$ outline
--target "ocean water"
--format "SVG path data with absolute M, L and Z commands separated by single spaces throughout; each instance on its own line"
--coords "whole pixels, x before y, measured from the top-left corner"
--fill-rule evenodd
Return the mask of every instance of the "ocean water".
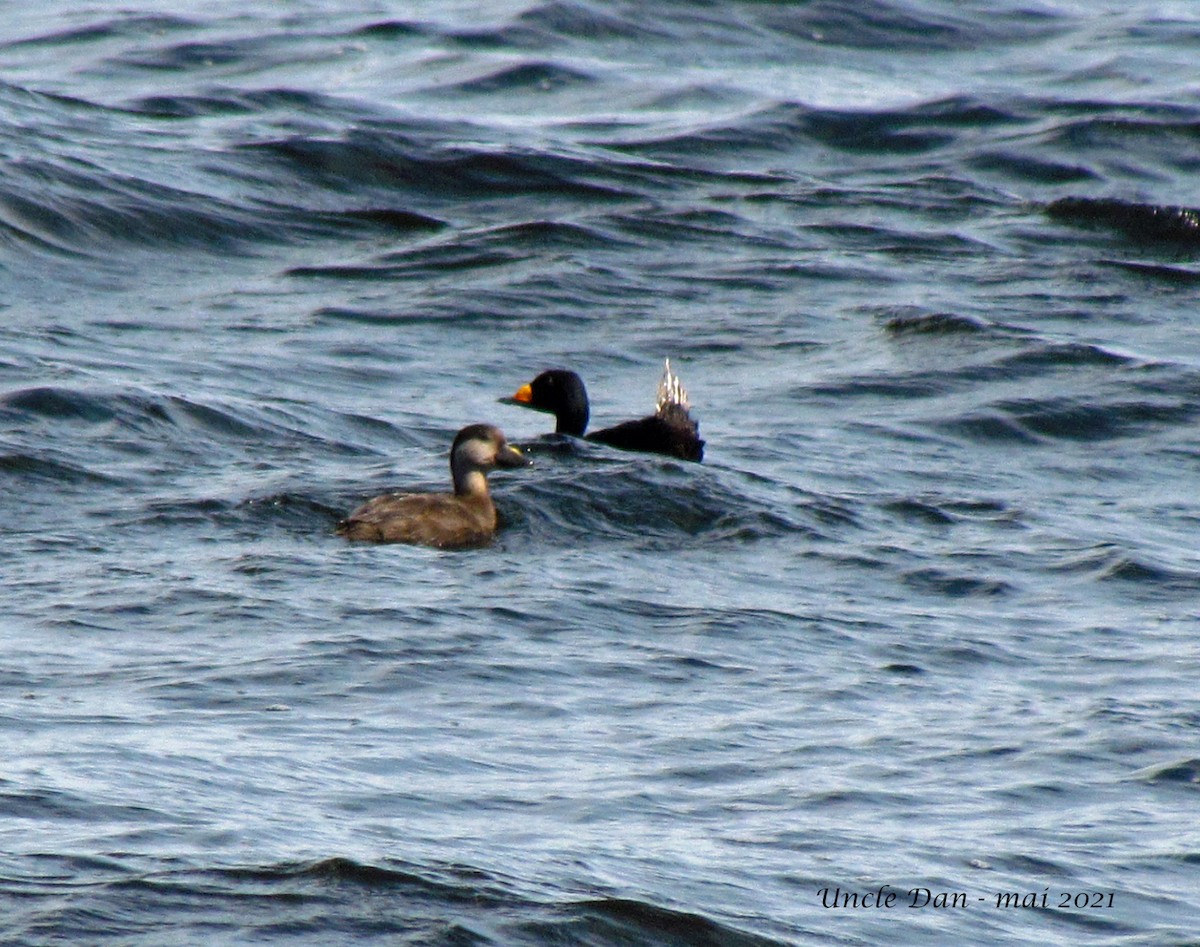
M 871 945 L 1185 945 L 1200 927 L 1200 305 L 1200 9 L 1190 2 L 848 0 L 630 3 L 595 0 L 265 2 L 47 2 L 6 6 L 0 31 L 0 944 Z M 536 462 L 491 478 L 505 528 L 488 548 L 459 552 L 346 544 L 331 529 L 352 506 L 385 489 L 443 489 L 453 432 L 480 420 L 500 425 Z M 708 448 L 700 466 L 554 437 L 551 418 L 498 403 L 544 367 L 570 366 L 587 380 L 596 427 L 648 413 L 666 357 L 686 384 Z

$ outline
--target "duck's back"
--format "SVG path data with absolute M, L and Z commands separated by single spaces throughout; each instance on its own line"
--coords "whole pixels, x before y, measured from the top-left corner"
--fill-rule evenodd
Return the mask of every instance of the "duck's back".
M 655 414 L 638 420 L 630 421 L 587 435 L 588 439 L 626 450 L 659 453 L 698 463 L 703 457 L 704 442 L 699 436 L 698 422 L 691 416 L 686 391 L 679 379 L 671 369 L 669 359 L 664 362 L 664 372 L 658 388 Z
M 636 420 L 628 421 L 587 435 L 587 439 L 625 450 L 665 454 L 689 461 L 702 461 L 704 441 L 699 438 L 697 425 L 683 408 L 677 412 L 662 413 Z
M 337 532 L 348 539 L 378 542 L 418 544 L 446 548 L 468 547 L 487 543 L 494 535 L 497 523 L 495 508 L 489 496 L 458 496 L 450 494 L 389 494 L 371 499 L 338 524 Z

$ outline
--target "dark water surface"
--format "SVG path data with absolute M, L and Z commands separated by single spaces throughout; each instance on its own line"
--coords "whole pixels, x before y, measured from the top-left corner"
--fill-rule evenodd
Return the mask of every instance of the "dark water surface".
M 6 9 L 0 27 L 0 648 L 0 944 L 78 944 L 1188 944 L 1200 925 L 1200 490 L 1200 10 L 1188 3 L 832 1 L 787 3 L 427 2 L 123 4 L 45 2 Z M 466 552 L 347 545 L 331 527 L 362 498 L 390 488 L 441 488 L 453 432 L 477 420 L 499 424 L 537 463 L 492 479 L 506 528 L 490 548 Z M 554 438 L 550 418 L 496 403 L 543 368 L 564 364 L 586 377 L 596 427 L 647 413 L 666 356 L 687 384 L 708 448 L 702 466 Z

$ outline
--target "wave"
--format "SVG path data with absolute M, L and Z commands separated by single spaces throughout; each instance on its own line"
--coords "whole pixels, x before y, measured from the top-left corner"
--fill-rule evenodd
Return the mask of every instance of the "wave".
M 1139 276 L 1170 284 L 1182 286 L 1192 286 L 1200 282 L 1200 270 L 1190 267 L 1165 264 L 1123 260 L 1104 260 L 1105 264 Z
M 445 97 L 529 95 L 550 91 L 601 97 L 610 80 L 583 57 L 551 56 L 546 51 L 575 41 L 673 44 L 696 37 L 696 10 L 671 2 L 650 21 L 628 8 L 555 0 L 531 5 L 488 25 L 468 29 L 432 18 L 347 24 L 345 34 L 320 34 L 320 39 L 385 47 L 413 40 L 455 50 L 467 60 L 480 49 L 506 51 L 503 61 L 484 60 L 469 79 L 457 68 L 419 87 L 421 105 L 404 113 L 319 90 L 238 81 L 270 72 L 296 53 L 293 36 L 202 38 L 204 22 L 176 16 L 112 19 L 20 41 L 26 44 L 69 47 L 112 39 L 116 51 L 101 64 L 128 71 L 216 72 L 199 90 L 157 92 L 114 105 L 75 101 L 70 135 L 52 137 L 41 131 L 61 120 L 51 109 L 31 118 L 10 85 L 0 98 L 18 112 L 11 126 L 32 131 L 40 158 L 17 164 L 0 193 L 0 231 L 40 249 L 96 253 L 116 240 L 151 247 L 188 247 L 224 253 L 320 233 L 335 238 L 350 228 L 437 229 L 452 217 L 446 202 L 549 194 L 583 202 L 636 201 L 695 175 L 797 192 L 795 177 L 773 166 L 755 169 L 755 161 L 815 145 L 832 153 L 902 160 L 928 172 L 921 159 L 971 139 L 966 161 L 991 161 L 1013 176 L 1052 182 L 1085 174 L 1039 152 L 1060 147 L 1053 138 L 1023 147 L 979 147 L 980 132 L 1009 139 L 1046 115 L 1059 116 L 1058 127 L 1088 121 L 1107 126 L 1098 104 L 951 95 L 901 108 L 828 109 L 744 93 L 702 80 L 676 88 L 617 89 L 623 105 L 575 122 L 558 115 L 545 119 L 564 133 L 531 141 L 483 115 L 473 122 L 438 112 Z M 1013 7 L 983 18 L 876 0 L 865 5 L 817 2 L 792 9 L 769 4 L 733 15 L 706 7 L 703 23 L 751 47 L 764 41 L 793 52 L 800 46 L 861 48 L 964 49 L 1044 38 L 1064 29 L 1065 19 Z M 95 153 L 82 140 L 117 143 L 127 158 L 118 176 L 109 165 L 76 161 Z M 221 133 L 206 137 L 202 154 L 186 137 L 195 120 L 212 120 Z M 1151 229 L 1191 240 L 1187 215 Z M 1188 112 L 1163 114 L 1161 123 L 1187 136 Z M 690 97 L 725 103 L 718 108 L 669 108 Z M 362 207 L 310 207 L 314 193 L 323 201 L 365 202 Z M 131 116 L 155 131 L 128 141 Z
M 64 938 L 94 942 L 116 940 L 129 945 L 158 944 L 172 936 L 171 924 L 185 925 L 188 939 L 229 938 L 272 941 L 282 936 L 316 942 L 387 938 L 440 945 L 456 944 L 585 947 L 647 943 L 675 945 L 718 944 L 728 947 L 778 947 L 781 942 L 693 912 L 636 899 L 583 893 L 577 896 L 521 894 L 518 882 L 463 865 L 419 865 L 387 860 L 377 864 L 340 857 L 258 866 L 181 869 L 152 864 L 135 866 L 118 859 L 43 856 L 18 874 L 7 870 L 0 874 L 0 899 L 9 904 L 5 926 L 8 936 L 35 942 Z
M 1027 8 L 990 10 L 987 18 L 974 15 L 967 9 L 960 11 L 879 0 L 858 3 L 818 2 L 795 6 L 767 5 L 757 12 L 756 21 L 764 28 L 825 46 L 836 46 L 859 50 L 907 50 L 917 52 L 945 52 L 991 47 L 1006 43 L 1031 41 L 1055 35 L 1063 29 L 1061 19 L 1048 13 L 1035 13 Z
M 594 165 L 577 157 L 525 148 L 476 147 L 421 141 L 402 128 L 359 127 L 335 139 L 295 137 L 245 144 L 240 149 L 256 157 L 280 163 L 289 174 L 337 192 L 363 188 L 403 192 L 410 195 L 468 197 L 550 193 L 576 199 L 612 199 L 626 196 L 622 188 L 594 180 Z
M 438 86 L 438 93 L 488 95 L 500 93 L 539 94 L 570 88 L 593 86 L 598 80 L 586 72 L 551 62 L 529 61 L 489 72 L 479 77 L 448 86 Z
M 1200 758 L 1189 757 L 1187 758 L 1145 767 L 1132 774 L 1131 779 L 1153 785 L 1175 785 L 1187 787 L 1200 786 Z
M 804 508 L 772 509 L 752 499 L 732 482 L 734 475 L 691 469 L 673 461 L 636 462 L 622 459 L 594 446 L 570 443 L 554 435 L 526 447 L 539 469 L 538 476 L 497 490 L 508 528 L 521 539 L 507 539 L 506 543 L 572 544 L 582 539 L 616 541 L 651 547 L 676 547 L 680 544 L 743 542 L 792 533 L 814 537 L 823 533 L 815 522 L 803 523 Z M 819 503 L 813 503 L 814 519 L 819 517 Z
M 1193 593 L 1200 589 L 1200 572 L 1169 567 L 1152 561 L 1142 556 L 1124 553 L 1113 553 L 1094 575 L 1099 581 L 1117 581 L 1145 587 L 1154 591 L 1171 590 L 1181 592 Z
M 1057 440 L 1064 441 L 1101 442 L 1130 437 L 1142 437 L 1164 428 L 1193 426 L 1200 411 L 1200 403 L 1186 402 L 1166 403 L 1162 401 L 1125 398 L 1046 396 L 997 401 L 985 408 L 938 424 L 939 429 L 963 434 L 973 439 L 986 441 L 1007 440 L 1031 443 Z
M 894 336 L 921 335 L 931 335 L 946 336 L 985 334 L 992 330 L 987 324 L 975 318 L 949 313 L 918 313 L 896 315 L 887 319 L 883 327 L 885 331 Z
M 557 253 L 612 249 L 620 240 L 597 226 L 547 220 L 533 220 L 474 230 L 460 230 L 444 241 L 425 241 L 404 250 L 387 253 L 368 263 L 294 267 L 286 272 L 289 276 L 332 278 L 347 280 L 387 280 L 425 276 L 432 278 L 454 272 L 495 267 L 543 257 L 547 253 Z
M 140 392 L 98 391 L 57 386 L 44 386 L 17 390 L 0 395 L 0 415 L 6 414 L 17 424 L 33 420 L 47 424 L 62 422 L 89 425 L 108 425 L 143 432 L 162 425 L 205 430 L 221 437 L 246 440 L 257 439 L 280 426 L 266 422 L 263 418 L 251 419 L 248 413 L 207 404 L 179 396 L 166 396 Z
M 815 144 L 840 152 L 882 155 L 919 155 L 945 147 L 966 132 L 1024 122 L 1021 114 L 969 97 L 951 97 L 895 109 L 834 109 L 814 107 L 795 102 L 777 103 L 707 122 L 691 128 L 635 138 L 625 131 L 626 140 L 609 143 L 614 150 L 676 160 L 688 164 L 698 162 L 715 165 L 714 157 L 736 152 L 743 160 L 747 152 L 787 153 L 801 146 Z
M 646 18 L 619 7 L 603 10 L 592 4 L 567 0 L 549 0 L 523 9 L 509 21 L 495 26 L 474 28 L 447 27 L 445 35 L 473 46 L 481 44 L 530 48 L 553 40 L 574 39 L 625 41 L 670 36 L 670 31 L 661 26 L 658 18 Z
M 1005 581 L 989 577 L 973 576 L 931 567 L 910 571 L 903 576 L 904 583 L 914 589 L 952 598 L 962 598 L 991 597 L 1005 595 L 1014 591 L 1013 587 Z
M 913 369 L 906 357 L 899 369 L 821 379 L 796 389 L 799 397 L 898 399 L 938 399 L 939 415 L 926 420 L 934 429 L 978 441 L 1011 441 L 1029 444 L 1056 441 L 1097 442 L 1152 436 L 1169 429 L 1191 429 L 1200 415 L 1200 375 L 1189 365 L 1153 360 L 1092 343 L 1041 338 L 1031 330 L 952 313 L 882 313 L 882 328 L 896 343 L 922 351 L 937 345 L 938 358 Z
M 214 86 L 201 93 L 161 93 L 139 97 L 123 104 L 115 111 L 140 117 L 169 120 L 248 115 L 301 114 L 311 119 L 320 117 L 330 119 L 345 115 L 347 103 L 333 96 L 307 90 L 284 87 L 243 89 L 236 87 Z
M 99 485 L 114 485 L 120 483 L 120 479 L 102 471 L 92 469 L 74 462 L 49 456 L 44 452 L 32 450 L 31 451 L 0 454 L 0 481 L 18 482 L 28 484 L 40 482 L 57 485 L 70 484 Z
M 989 148 L 970 158 L 968 162 L 970 167 L 978 171 L 1000 174 L 1015 181 L 1039 185 L 1061 185 L 1087 182 L 1099 179 L 1099 172 L 1070 159 L 1045 156 L 1037 156 L 1014 150 Z
M 1160 395 L 1175 391 L 1190 398 L 1190 383 L 1184 378 L 1171 378 L 1151 388 L 1153 370 L 1170 370 L 1168 366 L 1154 366 L 1134 357 L 1091 343 L 1044 340 L 1025 329 L 952 313 L 926 313 L 918 311 L 882 315 L 882 330 L 899 344 L 916 347 L 942 346 L 940 360 L 925 367 L 838 378 L 805 385 L 801 391 L 833 396 L 878 396 L 916 398 L 930 397 L 990 384 L 1019 381 L 1035 382 L 1072 374 L 1093 375 L 1102 382 L 1120 371 L 1142 368 L 1147 370 L 1147 377 L 1130 374 L 1129 383 Z
M 0 240 L 16 246 L 71 256 L 105 257 L 112 254 L 114 242 L 157 251 L 178 247 L 218 254 L 255 252 L 264 246 L 314 236 L 334 237 L 367 232 L 418 233 L 440 230 L 446 224 L 434 216 L 405 208 L 371 205 L 338 209 L 297 207 L 283 204 L 243 203 L 132 178 L 116 179 L 107 175 L 69 171 L 56 162 L 25 162 L 14 173 L 55 182 L 24 193 L 19 182 L 10 178 L 0 193 Z
M 202 153 L 182 135 L 145 136 L 131 133 L 130 120 L 176 122 L 217 117 L 242 123 L 253 117 L 269 127 L 299 114 L 321 123 L 358 118 L 369 123 L 369 115 L 320 94 L 280 88 L 260 90 L 215 89 L 205 94 L 154 95 L 117 107 L 32 91 L 0 82 L 0 146 L 11 144 L 16 155 L 0 188 L 0 244 L 63 255 L 112 259 L 114 244 L 155 250 L 184 249 L 223 254 L 260 252 L 272 245 L 322 236 L 330 239 L 362 233 L 439 231 L 446 223 L 394 189 L 365 190 L 356 185 L 359 174 L 326 192 L 312 189 L 303 158 L 299 168 L 261 161 L 262 154 L 306 150 L 295 143 L 245 141 L 238 137 Z M 359 158 L 367 169 L 387 162 L 389 149 L 379 140 L 384 153 L 366 156 L 350 134 L 348 168 Z M 317 137 L 308 146 L 317 165 L 329 164 L 328 144 Z
M 134 37 L 159 37 L 176 32 L 195 30 L 197 24 L 196 20 L 172 15 L 133 14 L 128 16 L 118 17 L 77 27 L 72 27 L 21 38 L 0 44 L 0 48 L 48 47 L 64 47 L 79 43 Z
M 469 43 L 507 44 L 528 47 L 553 41 L 576 40 L 673 43 L 692 41 L 698 32 L 698 20 L 709 29 L 722 31 L 724 37 L 745 33 L 744 42 L 796 50 L 828 48 L 924 52 L 969 50 L 1001 43 L 1031 41 L 1052 36 L 1064 28 L 1060 18 L 1023 9 L 990 10 L 986 19 L 966 13 L 935 11 L 910 4 L 879 0 L 859 3 L 815 2 L 796 7 L 770 4 L 739 9 L 735 17 L 716 7 L 696 8 L 693 4 L 670 2 L 659 5 L 653 18 L 639 16 L 635 6 L 617 5 L 601 9 L 579 0 L 548 0 L 524 10 L 508 22 L 477 29 L 446 29 L 447 34 Z
M 236 204 L 134 178 L 119 179 L 107 174 L 75 171 L 56 161 L 18 163 L 0 195 L 0 235 L 13 244 L 70 255 L 110 253 L 114 241 L 153 248 L 186 247 L 218 252 L 279 239 L 279 232 Z M 53 185 L 23 192 L 15 176 L 55 181 Z
M 125 483 L 131 478 L 161 477 L 163 468 L 188 469 L 198 462 L 222 464 L 244 463 L 247 451 L 291 451 L 303 443 L 320 452 L 357 457 L 374 453 L 381 438 L 399 446 L 413 443 L 413 437 L 389 424 L 357 415 L 304 413 L 290 407 L 201 399 L 143 391 L 90 389 L 85 387 L 43 386 L 0 393 L 0 421 L 8 447 L 0 471 L 14 483 L 39 481 Z

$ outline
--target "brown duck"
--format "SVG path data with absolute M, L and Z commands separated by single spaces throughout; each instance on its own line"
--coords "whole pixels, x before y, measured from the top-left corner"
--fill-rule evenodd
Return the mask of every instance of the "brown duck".
M 496 467 L 508 468 L 528 466 L 529 462 L 518 449 L 508 444 L 502 431 L 490 425 L 476 424 L 463 428 L 457 435 L 450 450 L 450 463 L 454 488 L 454 494 L 386 494 L 369 500 L 337 525 L 336 532 L 349 539 L 386 543 L 406 543 L 445 548 L 459 548 L 482 545 L 491 540 L 497 528 L 497 513 L 488 489 L 486 472 Z

